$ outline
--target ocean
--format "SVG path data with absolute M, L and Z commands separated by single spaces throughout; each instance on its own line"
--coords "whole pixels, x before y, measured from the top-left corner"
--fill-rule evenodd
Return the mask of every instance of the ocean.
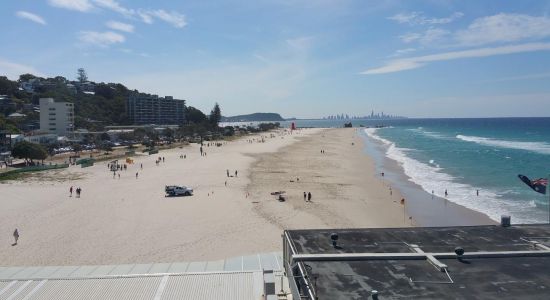
M 495 221 L 500 221 L 500 215 L 510 215 L 514 223 L 535 223 L 548 222 L 548 196 L 535 192 L 517 178 L 517 174 L 523 174 L 532 179 L 547 177 L 550 172 L 550 118 L 477 118 L 475 119 L 407 119 L 385 120 L 352 120 L 354 127 L 361 125 L 372 127 L 379 125 L 388 126 L 383 128 L 366 128 L 362 130 L 366 139 L 378 146 L 367 149 L 376 157 L 382 156 L 397 162 L 402 168 L 409 181 L 415 183 L 427 193 L 443 198 L 446 189 L 448 193 L 447 200 L 487 215 Z M 297 120 L 296 125 L 307 127 L 341 127 L 345 121 L 321 120 Z M 378 163 L 379 172 L 384 172 L 384 163 Z
M 520 181 L 517 175 L 522 174 L 532 179 L 547 177 L 550 173 L 550 118 L 477 118 L 473 119 L 401 119 L 379 120 L 350 120 L 355 128 L 361 125 L 369 128 L 360 128 L 360 133 L 371 145 L 365 150 L 376 159 L 378 172 L 390 171 L 383 160 L 394 160 L 402 169 L 408 181 L 414 183 L 430 197 L 433 191 L 434 195 L 489 216 L 492 220 L 500 221 L 501 215 L 511 215 L 513 223 L 535 223 L 548 222 L 548 195 L 538 194 Z M 297 127 L 342 127 L 348 120 L 295 120 Z M 281 126 L 289 127 L 291 122 L 282 122 Z M 371 128 L 383 124 L 385 128 Z M 444 190 L 448 190 L 448 196 L 444 197 Z M 393 181 L 403 180 L 394 176 Z M 399 187 L 399 182 L 392 183 Z M 392 180 L 391 176 L 386 180 Z

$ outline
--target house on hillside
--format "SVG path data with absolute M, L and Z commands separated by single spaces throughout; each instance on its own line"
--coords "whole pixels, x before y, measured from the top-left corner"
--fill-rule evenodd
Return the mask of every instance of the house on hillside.
M 28 80 L 20 83 L 20 89 L 21 89 L 27 92 L 32 93 L 36 90 L 35 89 L 39 87 L 41 82 L 39 78 L 32 78 Z
M 0 111 L 3 112 L 9 111 L 13 111 L 16 109 L 16 105 L 10 97 L 6 95 L 0 95 Z

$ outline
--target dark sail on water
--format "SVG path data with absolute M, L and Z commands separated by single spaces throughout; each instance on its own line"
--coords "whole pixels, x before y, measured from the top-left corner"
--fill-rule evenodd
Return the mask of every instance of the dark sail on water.
M 542 194 L 546 194 L 546 191 L 548 183 L 548 179 L 546 178 L 541 178 L 533 180 L 531 180 L 526 176 L 519 174 L 518 176 L 520 179 L 522 181 L 527 185 L 533 189 L 535 191 Z

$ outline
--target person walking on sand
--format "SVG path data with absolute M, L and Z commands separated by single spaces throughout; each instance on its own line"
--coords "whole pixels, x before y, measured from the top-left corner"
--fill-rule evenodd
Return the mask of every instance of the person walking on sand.
M 136 179 L 138 179 L 138 177 L 139 173 L 137 171 L 136 173 Z
M 228 178 L 229 176 L 229 170 L 227 168 L 226 172 Z
M 72 197 L 73 190 L 73 186 L 71 186 L 69 190 L 70 192 L 70 197 Z
M 238 177 L 238 172 L 239 171 L 235 170 L 235 177 Z
M 140 166 L 140 169 L 143 169 L 143 164 L 141 162 Z
M 306 201 L 307 195 L 306 191 L 305 193 L 304 191 L 303 194 L 304 201 Z
M 308 192 L 308 202 L 311 202 L 312 195 L 311 192 Z
M 14 241 L 15 241 L 13 245 L 13 246 L 17 245 L 19 237 L 19 233 L 17 227 L 13 233 Z

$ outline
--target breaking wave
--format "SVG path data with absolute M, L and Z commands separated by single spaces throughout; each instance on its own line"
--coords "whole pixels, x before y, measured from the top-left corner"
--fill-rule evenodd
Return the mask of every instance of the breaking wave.
M 529 151 L 547 155 L 550 154 L 550 144 L 542 142 L 527 142 L 515 141 L 501 140 L 489 138 L 473 136 L 457 135 L 456 138 L 464 141 L 471 142 L 487 146 L 492 146 L 496 147 L 512 149 Z
M 408 129 L 406 130 L 421 134 L 425 136 L 430 137 L 436 139 L 447 139 L 448 137 L 442 134 L 435 132 L 425 130 L 423 127 L 417 127 L 419 128 L 414 128 Z
M 473 210 L 487 214 L 490 218 L 498 222 L 501 215 L 523 209 L 519 206 L 531 207 L 532 203 L 523 203 L 503 202 L 501 196 L 495 192 L 455 181 L 454 177 L 444 172 L 442 168 L 432 160 L 426 163 L 414 159 L 406 154 L 414 149 L 401 148 L 397 147 L 394 143 L 377 135 L 376 128 L 364 129 L 367 136 L 382 143 L 386 146 L 386 157 L 396 161 L 402 166 L 405 174 L 409 177 L 409 181 L 416 183 L 425 191 L 430 194 L 434 191 L 435 196 L 444 197 L 444 191 L 446 188 L 449 192 L 448 200 Z M 528 223 L 533 221 L 516 216 L 513 218 L 521 223 Z M 477 189 L 483 190 L 483 197 L 476 197 L 475 193 Z

